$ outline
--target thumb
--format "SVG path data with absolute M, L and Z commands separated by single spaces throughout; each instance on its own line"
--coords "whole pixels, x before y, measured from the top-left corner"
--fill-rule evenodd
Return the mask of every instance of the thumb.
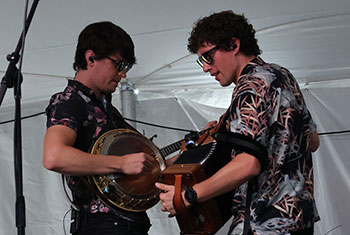
M 156 187 L 161 190 L 165 191 L 169 191 L 171 190 L 173 186 L 171 185 L 169 185 L 157 182 L 155 183 L 155 187 Z

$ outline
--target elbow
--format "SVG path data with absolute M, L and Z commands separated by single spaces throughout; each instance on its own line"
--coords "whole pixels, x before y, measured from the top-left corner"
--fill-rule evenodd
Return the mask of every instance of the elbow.
M 53 171 L 57 171 L 58 169 L 57 163 L 58 164 L 54 157 L 50 154 L 47 153 L 43 155 L 42 164 L 47 170 Z
M 248 178 L 253 178 L 258 175 L 260 174 L 262 168 L 261 165 L 260 161 L 255 157 L 254 156 L 250 156 L 250 160 L 248 161 L 247 162 L 246 167 L 248 175 Z
M 319 148 L 320 144 L 320 140 L 318 135 L 317 132 L 313 132 L 311 135 L 310 142 L 310 148 L 311 152 L 314 152 Z
M 262 166 L 259 160 L 254 156 L 250 154 L 246 153 L 244 153 L 237 155 L 233 160 L 239 167 L 239 169 L 242 169 L 244 173 L 242 175 L 243 180 L 244 178 L 244 182 L 251 179 L 260 174 L 261 170 L 262 170 Z
M 260 174 L 261 170 L 261 165 L 259 161 L 255 164 L 253 164 L 255 165 L 251 167 L 251 172 L 250 170 L 251 174 L 251 177 L 254 177 Z
M 49 159 L 49 158 L 44 155 L 42 160 L 42 164 L 47 170 L 51 170 L 51 172 L 54 168 L 54 164 L 53 161 Z
M 318 143 L 312 144 L 310 149 L 312 153 L 313 152 L 316 152 L 317 148 L 318 149 L 320 145 L 319 141 Z

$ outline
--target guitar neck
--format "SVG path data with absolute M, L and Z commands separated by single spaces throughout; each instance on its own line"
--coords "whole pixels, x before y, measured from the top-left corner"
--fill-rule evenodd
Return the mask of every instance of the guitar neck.
M 183 140 L 180 140 L 176 142 L 166 146 L 160 149 L 160 152 L 161 154 L 164 158 L 169 155 L 175 152 L 180 149 L 182 144 Z
M 160 149 L 160 152 L 163 157 L 164 158 L 169 155 L 181 149 L 182 143 L 186 138 L 184 139 L 182 139 L 176 142 L 166 146 Z M 199 137 L 204 133 L 211 130 L 213 128 L 208 128 L 208 129 L 197 132 L 194 133 Z

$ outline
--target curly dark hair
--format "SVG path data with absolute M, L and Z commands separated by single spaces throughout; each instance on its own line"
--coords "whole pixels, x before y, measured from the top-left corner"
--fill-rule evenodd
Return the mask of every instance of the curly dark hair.
M 222 11 L 223 12 L 214 13 L 211 15 L 198 20 L 195 24 L 193 28 L 190 36 L 188 40 L 188 50 L 192 53 L 197 53 L 198 49 L 205 43 L 207 43 L 215 45 L 219 48 L 227 51 L 231 50 L 232 46 L 232 38 L 234 37 L 240 39 L 240 52 L 241 52 L 248 56 L 253 55 L 257 56 L 262 53 L 257 43 L 257 39 L 255 37 L 255 31 L 252 25 L 248 23 L 248 19 L 243 15 L 235 14 L 232 10 Z
M 95 55 L 94 59 L 97 60 L 103 59 L 116 53 L 119 53 L 124 60 L 131 64 L 135 64 L 136 60 L 134 52 L 134 45 L 132 40 L 128 33 L 126 32 L 120 27 L 108 21 L 93 23 L 85 27 L 79 36 L 75 54 L 75 60 L 73 64 L 73 68 L 76 72 L 80 69 L 86 70 L 87 64 L 85 57 L 85 53 L 88 49 L 94 51 Z

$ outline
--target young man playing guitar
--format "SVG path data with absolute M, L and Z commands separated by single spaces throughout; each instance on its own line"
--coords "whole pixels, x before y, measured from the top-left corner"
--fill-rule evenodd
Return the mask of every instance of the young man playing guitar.
M 252 147 L 257 146 L 263 146 L 265 150 L 260 153 L 237 147 L 232 149 L 232 160 L 213 175 L 207 179 L 194 185 L 190 188 L 182 191 L 182 199 L 186 208 L 197 207 L 201 203 L 230 191 L 235 190 L 232 207 L 233 219 L 229 234 L 313 234 L 313 223 L 318 220 L 313 194 L 313 168 L 311 152 L 316 151 L 319 145 L 319 141 L 315 125 L 304 101 L 302 94 L 294 77 L 287 69 L 275 64 L 265 63 L 260 56 L 261 52 L 255 38 L 255 31 L 252 26 L 243 15 L 236 14 L 231 11 L 223 11 L 200 19 L 194 27 L 188 42 L 188 50 L 199 55 L 197 61 L 204 71 L 209 73 L 223 86 L 235 84 L 227 121 L 228 127 L 227 131 L 250 142 Z M 174 216 L 178 213 L 174 208 L 174 186 L 156 182 L 156 186 L 164 192 L 160 194 L 163 211 L 168 212 L 170 217 Z

